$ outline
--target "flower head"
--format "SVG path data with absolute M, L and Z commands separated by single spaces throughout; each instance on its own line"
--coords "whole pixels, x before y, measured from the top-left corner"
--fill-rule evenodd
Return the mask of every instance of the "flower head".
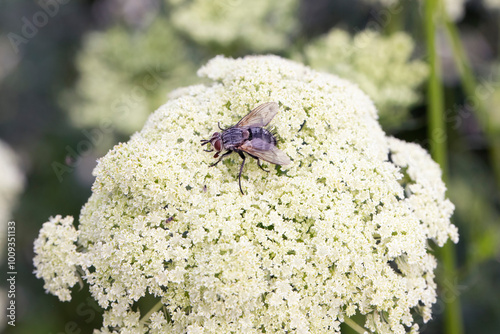
M 325 36 L 318 39 L 306 47 L 304 54 L 311 67 L 327 71 L 354 82 L 373 100 L 379 112 L 381 125 L 388 129 L 400 126 L 403 121 L 408 117 L 408 108 L 417 103 L 420 97 L 418 89 L 427 76 L 428 69 L 425 63 L 419 60 L 410 60 L 414 48 L 414 44 L 410 36 L 401 32 L 388 37 L 383 36 L 376 32 L 368 30 L 359 33 L 352 37 L 345 31 L 338 29 L 333 29 Z
M 192 1 L 180 0 L 167 0 L 173 6 L 172 19 L 174 26 L 188 35 L 199 44 L 225 50 L 237 50 L 242 47 L 258 52 L 283 50 L 289 43 L 290 35 L 295 32 L 298 25 L 297 17 L 298 1 L 294 0 L 271 1 L 263 0 L 254 0 L 250 7 L 246 2 L 239 0 L 196 0 Z
M 129 142 L 118 145 L 99 161 L 92 195 L 81 212 L 78 243 L 84 251 L 80 262 L 92 295 L 105 310 L 102 332 L 107 333 L 113 328 L 137 332 L 208 333 L 272 333 L 285 332 L 307 333 L 340 332 L 339 324 L 356 313 L 366 315 L 366 327 L 377 331 L 403 333 L 407 327 L 416 330 L 411 310 L 421 309 L 428 314 L 435 299 L 434 269 L 437 261 L 428 252 L 428 239 L 440 245 L 450 238 L 457 242 L 457 230 L 449 221 L 453 206 L 445 197 L 439 169 L 424 150 L 415 145 L 386 137 L 376 119 L 376 110 L 369 98 L 354 85 L 333 75 L 316 72 L 300 64 L 274 56 L 255 56 L 239 59 L 215 58 L 198 72 L 212 81 L 210 85 L 191 86 L 174 92 L 170 101 L 150 116 L 141 132 L 135 134 Z M 246 195 L 240 195 L 237 178 L 241 159 L 235 154 L 210 169 L 211 155 L 203 151 L 200 142 L 216 130 L 218 120 L 224 127 L 234 124 L 253 107 L 268 101 L 276 101 L 281 109 L 272 122 L 281 138 L 279 146 L 293 161 L 288 167 L 268 165 L 271 173 L 264 173 L 254 162 L 246 164 L 243 181 Z M 163 305 L 144 322 L 133 304 L 148 294 L 156 296 Z
M 111 123 L 114 133 L 128 135 L 139 130 L 151 111 L 161 105 L 169 92 L 180 84 L 188 84 L 194 76 L 195 69 L 189 61 L 182 44 L 170 24 L 163 18 L 159 17 L 146 29 L 134 30 L 123 25 L 117 25 L 103 32 L 94 32 L 88 35 L 84 42 L 82 51 L 77 60 L 77 66 L 80 73 L 80 78 L 74 91 L 66 92 L 61 100 L 64 105 L 69 110 L 71 119 L 77 127 L 102 127 L 108 130 Z
M 44 287 L 47 291 L 57 296 L 62 301 L 71 301 L 70 290 L 79 280 L 79 276 L 77 273 L 77 266 L 82 265 L 81 260 L 83 257 L 77 250 L 76 244 L 79 233 L 73 226 L 73 217 L 68 216 L 63 218 L 60 215 L 50 218 L 48 222 L 44 223 L 39 235 L 34 244 L 34 251 L 36 255 L 34 259 L 36 278 L 43 278 L 45 282 Z

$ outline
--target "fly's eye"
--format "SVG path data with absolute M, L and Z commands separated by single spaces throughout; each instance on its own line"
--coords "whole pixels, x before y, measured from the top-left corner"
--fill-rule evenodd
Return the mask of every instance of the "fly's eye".
M 222 149 L 222 143 L 220 139 L 219 139 L 215 141 L 214 141 L 213 145 L 216 151 L 221 151 Z

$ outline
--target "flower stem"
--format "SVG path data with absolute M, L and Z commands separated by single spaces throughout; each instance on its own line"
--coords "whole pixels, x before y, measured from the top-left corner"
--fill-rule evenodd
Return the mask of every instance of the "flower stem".
M 428 115 L 430 147 L 431 154 L 434 159 L 440 166 L 443 172 L 443 179 L 446 178 L 447 165 L 446 150 L 446 131 L 444 121 L 444 109 L 443 88 L 441 83 L 440 70 L 440 64 L 436 48 L 436 21 L 438 21 L 438 11 L 439 0 L 426 0 L 425 7 L 425 22 L 426 36 L 428 59 L 430 67 L 430 73 L 428 87 Z
M 368 331 L 361 326 L 356 323 L 356 322 L 349 318 L 344 318 L 344 323 L 350 327 L 355 331 L 358 333 L 363 334 L 367 332 Z
M 140 319 L 140 323 L 142 323 L 143 324 L 147 322 L 153 313 L 159 310 L 163 307 L 163 304 L 161 300 L 158 302 Z
M 431 154 L 434 159 L 441 167 L 443 174 L 443 182 L 447 179 L 446 131 L 444 113 L 444 107 L 443 88 L 440 73 L 440 63 L 436 48 L 436 27 L 441 18 L 441 14 L 442 5 L 439 0 L 425 0 L 425 27 L 428 58 L 430 66 L 430 74 L 428 86 L 428 113 L 430 148 Z M 454 286 L 456 275 L 454 247 L 448 242 L 439 252 L 439 256 L 443 264 L 443 272 L 439 280 L 442 290 L 452 289 L 452 292 L 457 291 Z M 453 294 L 453 298 L 446 298 L 445 302 L 444 329 L 443 333 L 450 334 L 463 334 L 463 325 L 461 319 L 459 294 Z

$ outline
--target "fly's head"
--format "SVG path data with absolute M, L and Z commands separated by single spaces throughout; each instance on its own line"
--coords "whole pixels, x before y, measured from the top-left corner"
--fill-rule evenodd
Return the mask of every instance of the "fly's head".
M 201 140 L 201 144 L 202 146 L 207 144 L 210 143 L 212 147 L 212 149 L 208 150 L 204 150 L 208 152 L 216 151 L 214 158 L 218 157 L 220 152 L 224 149 L 222 140 L 222 136 L 220 132 L 215 132 L 210 139 L 206 140 Z

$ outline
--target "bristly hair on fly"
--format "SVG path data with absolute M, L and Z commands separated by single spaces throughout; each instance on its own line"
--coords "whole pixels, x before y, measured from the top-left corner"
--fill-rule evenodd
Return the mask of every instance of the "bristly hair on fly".
M 275 126 L 270 126 L 265 128 L 267 129 L 265 130 L 269 131 L 272 136 L 276 139 L 277 143 L 281 142 L 282 141 L 282 137 L 277 133 L 277 130 Z

